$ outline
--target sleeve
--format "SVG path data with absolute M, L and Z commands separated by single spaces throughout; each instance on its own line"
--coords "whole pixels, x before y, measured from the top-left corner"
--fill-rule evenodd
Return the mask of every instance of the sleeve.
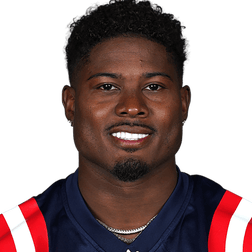
M 32 252 L 49 252 L 49 247 L 47 229 L 45 221 L 42 213 L 41 212 L 35 199 L 33 197 L 27 201 L 12 209 L 0 215 L 0 252 L 17 252 L 21 251 Z
M 209 234 L 208 243 L 208 248 L 209 252 L 234 252 L 252 252 L 252 203 L 228 191 L 226 191 L 218 206 L 215 211 L 212 221 Z

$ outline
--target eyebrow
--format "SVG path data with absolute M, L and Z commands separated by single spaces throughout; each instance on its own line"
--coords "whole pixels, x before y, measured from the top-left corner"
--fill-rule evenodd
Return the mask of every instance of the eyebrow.
M 90 80 L 97 77 L 108 77 L 112 78 L 117 79 L 121 77 L 122 76 L 114 73 L 109 73 L 105 72 L 103 73 L 97 73 L 89 77 L 87 80 Z M 168 74 L 161 72 L 151 72 L 149 73 L 144 73 L 142 76 L 146 78 L 151 78 L 157 76 L 162 76 L 170 79 L 171 81 L 172 79 Z
M 149 73 L 146 73 L 142 75 L 146 78 L 151 78 L 157 76 L 161 76 L 169 78 L 171 80 L 172 80 L 171 76 L 168 75 L 168 74 L 161 72 L 153 72 Z
M 91 76 L 86 80 L 88 80 L 98 77 L 104 77 L 102 76 L 107 77 L 108 77 L 116 79 L 120 78 L 121 75 L 116 74 L 112 73 L 108 73 L 104 72 L 106 73 L 97 73 Z

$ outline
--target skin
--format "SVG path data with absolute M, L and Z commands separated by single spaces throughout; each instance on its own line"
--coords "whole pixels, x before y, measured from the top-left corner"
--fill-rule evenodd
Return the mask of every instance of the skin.
M 188 86 L 181 87 L 181 80 L 177 74 L 175 67 L 169 59 L 164 46 L 144 38 L 128 37 L 117 37 L 103 42 L 95 46 L 91 51 L 88 64 L 83 66 L 73 87 L 65 86 L 63 90 L 63 104 L 65 108 L 66 117 L 73 122 L 75 143 L 79 153 L 79 188 L 89 208 L 95 217 L 112 227 L 122 229 L 130 229 L 139 227 L 147 223 L 152 217 L 158 213 L 173 191 L 177 182 L 175 155 L 180 146 L 182 137 L 182 123 L 187 117 L 190 100 L 190 90 Z M 125 160 L 129 158 L 133 158 L 147 163 L 151 168 L 149 173 L 134 182 L 124 182 L 111 175 L 110 171 L 116 162 Z M 124 141 L 114 137 L 110 134 L 121 131 L 133 133 L 150 134 L 143 141 Z M 124 123 L 132 124 L 128 125 L 114 126 Z M 143 126 L 132 126 L 134 123 Z

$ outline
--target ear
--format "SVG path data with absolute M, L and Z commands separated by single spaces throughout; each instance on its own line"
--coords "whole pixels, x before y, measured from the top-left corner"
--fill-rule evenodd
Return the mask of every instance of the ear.
M 189 107 L 191 99 L 191 92 L 189 86 L 183 86 L 180 91 L 181 95 L 182 111 L 182 120 L 185 121 L 187 119 Z
M 63 90 L 62 91 L 62 102 L 65 109 L 65 114 L 67 119 L 71 121 L 73 125 L 74 118 L 75 106 L 75 91 L 72 87 L 68 86 L 64 86 Z

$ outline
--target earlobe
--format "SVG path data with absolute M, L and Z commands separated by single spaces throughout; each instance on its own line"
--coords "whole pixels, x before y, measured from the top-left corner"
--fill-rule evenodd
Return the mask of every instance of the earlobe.
M 62 91 L 62 102 L 65 109 L 65 114 L 67 119 L 73 124 L 74 119 L 75 103 L 75 91 L 72 87 L 68 86 L 64 86 L 63 90 Z

